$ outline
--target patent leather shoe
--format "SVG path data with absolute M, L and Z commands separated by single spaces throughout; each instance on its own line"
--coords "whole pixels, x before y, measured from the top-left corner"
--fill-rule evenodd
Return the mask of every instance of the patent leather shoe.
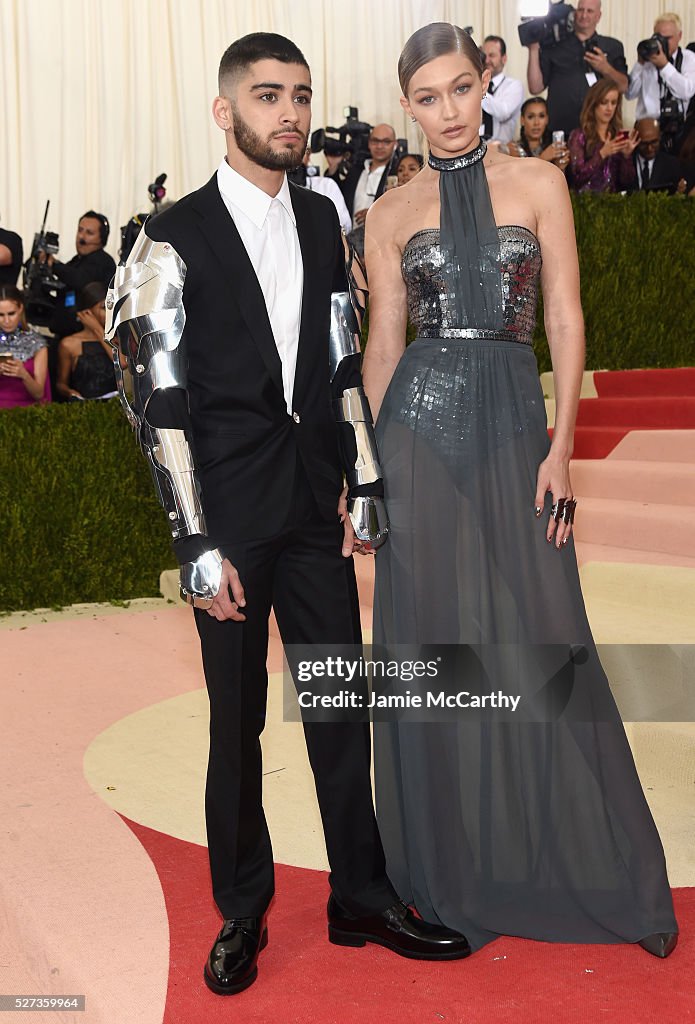
M 426 960 L 450 960 L 466 958 L 471 952 L 470 945 L 464 936 L 443 926 L 434 925 L 417 918 L 404 903 L 398 902 L 381 913 L 362 917 L 353 916 L 343 909 L 332 894 L 327 906 L 329 940 L 336 945 L 362 947 L 368 942 L 381 945 L 404 957 Z
M 222 995 L 236 994 L 249 987 L 256 979 L 258 971 L 257 962 L 260 951 L 267 945 L 268 939 L 266 917 L 237 918 L 226 920 L 212 948 L 204 969 L 204 980 L 208 987 L 217 994 Z
M 646 937 L 639 941 L 639 945 L 654 956 L 661 958 L 665 958 L 669 956 L 677 946 L 678 940 L 678 933 L 655 933 Z

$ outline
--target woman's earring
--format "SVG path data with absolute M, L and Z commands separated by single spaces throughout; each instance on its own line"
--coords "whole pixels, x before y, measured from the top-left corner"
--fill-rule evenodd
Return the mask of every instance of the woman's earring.
M 411 116 L 411 122 L 413 123 L 417 123 L 417 119 L 413 116 Z

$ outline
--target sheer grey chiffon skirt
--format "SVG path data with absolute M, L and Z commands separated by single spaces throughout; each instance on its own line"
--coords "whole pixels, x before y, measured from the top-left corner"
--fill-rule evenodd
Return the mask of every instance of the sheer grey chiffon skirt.
M 377 553 L 374 644 L 583 645 L 590 659 L 581 676 L 586 708 L 597 707 L 595 720 L 538 722 L 500 720 L 436 722 L 376 722 L 374 731 L 377 814 L 391 880 L 402 899 L 413 903 L 424 918 L 464 932 L 475 949 L 502 933 L 552 941 L 599 943 L 634 942 L 652 933 L 677 931 L 661 843 L 640 785 L 626 736 L 595 649 L 585 613 L 572 539 L 560 552 L 544 538 L 551 497 L 540 520 L 534 514 L 537 469 L 549 450 L 544 403 L 533 352 L 528 345 L 476 339 L 418 339 L 406 350 L 387 392 L 377 426 L 391 526 L 389 542 Z M 534 690 L 534 679 L 496 679 L 506 693 Z

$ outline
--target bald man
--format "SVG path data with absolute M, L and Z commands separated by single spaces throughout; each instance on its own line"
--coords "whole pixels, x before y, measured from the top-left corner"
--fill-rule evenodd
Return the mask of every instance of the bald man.
M 687 188 L 687 181 L 682 172 L 680 161 L 675 157 L 660 151 L 661 133 L 659 121 L 654 118 L 646 117 L 636 121 L 635 126 L 640 140 L 633 156 L 637 172 L 635 190 L 657 189 L 685 194 Z
M 554 45 L 531 44 L 528 48 L 528 86 L 532 95 L 540 94 L 547 86 L 550 125 L 551 130 L 564 130 L 567 135 L 578 126 L 582 104 L 588 90 L 600 77 L 610 78 L 622 94 L 627 90 L 629 83 L 623 45 L 619 40 L 598 34 L 597 29 L 602 16 L 601 0 L 578 0 L 575 17 L 574 32 Z
M 381 123 L 372 128 L 368 142 L 370 157 L 365 160 L 363 164 L 353 164 L 345 177 L 341 180 L 337 169 L 329 163 L 328 177 L 333 177 L 338 183 L 353 221 L 353 228 L 363 227 L 368 210 L 373 203 L 385 190 L 397 143 L 395 129 L 390 125 Z

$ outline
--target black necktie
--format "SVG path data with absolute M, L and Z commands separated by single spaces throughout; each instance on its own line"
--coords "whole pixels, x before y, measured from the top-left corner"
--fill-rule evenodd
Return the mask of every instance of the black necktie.
M 483 136 L 486 141 L 492 138 L 494 132 L 493 115 L 483 110 Z M 491 81 L 488 88 L 489 95 L 494 95 L 495 87 Z
M 648 187 L 650 182 L 650 170 L 649 161 L 645 160 L 643 163 L 642 174 L 642 188 L 644 189 Z

